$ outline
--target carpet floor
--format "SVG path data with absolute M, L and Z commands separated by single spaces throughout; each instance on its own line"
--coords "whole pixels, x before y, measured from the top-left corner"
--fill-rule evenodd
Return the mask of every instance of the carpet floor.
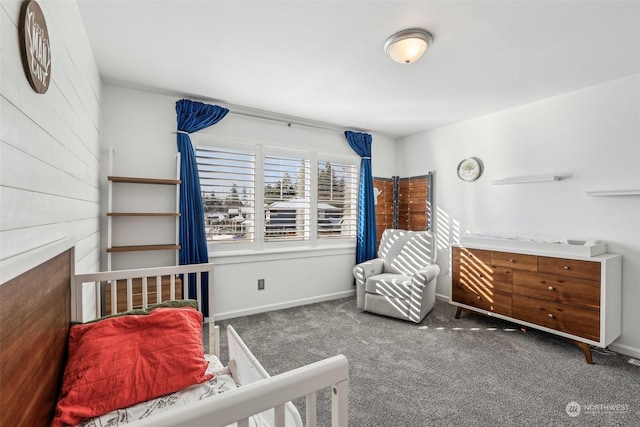
M 354 427 L 472 426 L 640 426 L 640 367 L 629 363 L 629 357 L 609 352 L 593 352 L 593 365 L 586 364 L 583 353 L 579 348 L 556 336 L 531 329 L 523 333 L 517 325 L 494 318 L 463 312 L 460 319 L 455 320 L 455 306 L 437 300 L 435 307 L 419 325 L 359 311 L 352 297 L 342 299 L 221 321 L 221 359 L 227 361 L 225 326 L 231 324 L 266 369 L 273 375 L 338 354 L 345 354 L 350 364 L 349 403 L 349 426 Z M 318 394 L 318 425 L 330 426 L 330 401 L 329 390 Z M 304 399 L 294 401 L 304 418 Z

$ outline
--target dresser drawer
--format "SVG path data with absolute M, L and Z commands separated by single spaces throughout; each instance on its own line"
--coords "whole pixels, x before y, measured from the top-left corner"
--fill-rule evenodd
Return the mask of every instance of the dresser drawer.
M 457 259 L 462 261 L 463 263 L 467 262 L 476 263 L 484 265 L 489 266 L 491 262 L 491 251 L 469 248 L 453 247 L 453 257 L 454 261 Z
M 491 252 L 491 265 L 496 266 L 500 266 L 514 269 L 530 271 L 537 271 L 537 256 L 531 255 L 518 254 L 503 252 Z
M 489 291 L 498 291 L 512 293 L 512 270 L 501 267 L 493 267 L 488 265 L 471 263 L 464 260 L 454 258 L 453 263 L 453 273 L 452 275 L 453 283 L 459 283 L 480 291 L 484 290 Z
M 599 282 L 601 278 L 601 267 L 599 262 L 585 261 L 546 257 L 539 257 L 538 262 L 538 271 L 572 277 L 582 278 Z
M 512 316 L 513 318 L 560 331 L 596 341 L 600 341 L 600 315 L 599 311 L 587 310 L 553 302 L 517 295 L 513 295 L 512 302 Z
M 513 293 L 547 300 L 593 310 L 599 310 L 600 306 L 600 283 L 596 281 L 550 274 L 521 271 L 515 271 L 513 275 Z
M 507 316 L 511 316 L 511 295 L 498 292 L 480 292 L 475 289 L 469 287 L 462 284 L 454 283 L 452 287 L 452 300 L 463 304 L 475 307 L 479 309 Z

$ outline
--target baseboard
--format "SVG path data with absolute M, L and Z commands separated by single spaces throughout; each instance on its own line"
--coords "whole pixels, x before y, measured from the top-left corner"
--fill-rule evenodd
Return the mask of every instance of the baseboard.
M 444 295 L 436 293 L 436 300 L 442 301 L 447 303 L 450 302 L 450 298 L 448 295 Z
M 626 345 L 613 343 L 608 346 L 609 349 L 618 353 L 640 359 L 640 349 L 634 348 Z
M 289 301 L 280 303 L 251 308 L 220 313 L 215 314 L 215 319 L 216 321 L 229 319 L 261 313 L 278 310 L 321 302 L 348 297 L 355 295 L 355 288 L 352 290 L 346 291 L 314 297 Z

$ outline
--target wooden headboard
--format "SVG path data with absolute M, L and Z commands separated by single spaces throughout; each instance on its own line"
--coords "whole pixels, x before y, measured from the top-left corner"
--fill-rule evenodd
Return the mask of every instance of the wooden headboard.
M 71 318 L 71 287 L 74 270 L 74 252 L 72 239 L 64 239 L 2 261 L 0 267 L 0 426 L 49 426 L 58 397 L 67 350 L 67 341 Z

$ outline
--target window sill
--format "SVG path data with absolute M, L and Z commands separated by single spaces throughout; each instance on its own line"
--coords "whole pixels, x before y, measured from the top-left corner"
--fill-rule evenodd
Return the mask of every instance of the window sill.
M 239 263 L 254 262 L 275 261 L 292 259 L 309 258 L 343 255 L 355 255 L 355 246 L 352 244 L 344 244 L 340 245 L 326 245 L 314 247 L 291 247 L 265 250 L 261 251 L 249 250 L 242 251 L 212 252 L 209 253 L 209 261 L 217 265 L 237 264 Z

